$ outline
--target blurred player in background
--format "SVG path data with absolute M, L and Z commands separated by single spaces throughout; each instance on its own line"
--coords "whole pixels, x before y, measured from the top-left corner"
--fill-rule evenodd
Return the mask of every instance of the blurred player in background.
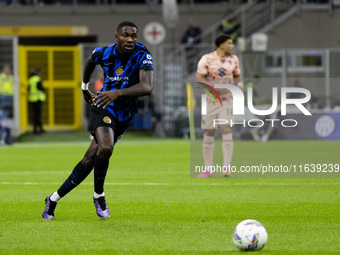
M 14 85 L 13 76 L 11 73 L 11 68 L 9 64 L 5 64 L 2 69 L 1 73 L 0 74 L 0 95 L 9 96 L 11 96 L 12 97 L 14 93 Z
M 91 133 L 94 138 L 83 158 L 75 167 L 70 175 L 57 191 L 45 198 L 46 206 L 42 216 L 45 219 L 53 219 L 56 205 L 58 201 L 83 181 L 94 168 L 94 195 L 93 200 L 98 216 L 102 218 L 106 218 L 110 216 L 110 212 L 105 200 L 104 185 L 106 174 L 109 164 L 109 160 L 112 154 L 114 146 L 120 136 L 122 135 L 132 122 L 136 109 L 137 97 L 151 94 L 153 87 L 153 66 L 152 57 L 144 45 L 137 43 L 138 29 L 133 22 L 125 21 L 118 25 L 117 32 L 115 36 L 117 43 L 109 46 L 96 48 L 86 62 L 83 75 L 82 91 L 85 101 L 92 105 L 92 116 L 94 125 L 94 129 Z M 103 69 L 105 78 L 103 88 L 96 96 L 88 90 L 89 82 L 96 65 L 100 64 Z
M 34 70 L 29 78 L 28 82 L 29 88 L 29 95 L 28 99 L 32 106 L 33 110 L 33 133 L 36 134 L 40 134 L 45 132 L 43 128 L 42 121 L 42 107 L 43 103 L 46 99 L 45 91 L 43 86 L 42 84 L 41 73 L 41 69 L 38 67 L 34 69 Z
M 5 122 L 3 111 L 0 108 L 0 145 L 10 144 L 12 143 L 11 138 L 11 129 Z M 5 133 L 5 134 L 3 137 L 3 133 Z
M 104 75 L 102 70 L 99 70 L 98 73 L 98 78 L 95 83 L 94 85 L 94 89 L 96 93 L 101 91 L 102 87 L 103 89 L 104 81 Z
M 13 104 L 14 84 L 14 80 L 13 76 L 11 72 L 11 68 L 9 64 L 5 64 L 2 69 L 0 75 L 0 109 L 2 109 L 5 113 L 6 117 L 11 118 L 13 117 Z
M 223 168 L 222 172 L 224 176 L 230 176 L 230 167 L 233 150 L 233 142 L 232 129 L 229 124 L 231 119 L 233 119 L 232 110 L 233 99 L 230 91 L 226 89 L 216 89 L 222 101 L 222 106 L 218 104 L 216 106 L 210 97 L 207 97 L 207 114 L 202 116 L 202 121 L 201 126 L 204 131 L 203 142 L 203 156 L 206 171 L 197 176 L 199 178 L 203 178 L 212 177 L 213 175 L 209 168 L 213 165 L 213 160 L 215 133 L 217 127 L 214 127 L 213 123 L 214 119 L 224 119 L 228 120 L 228 124 L 224 124 L 219 126 L 222 136 Z M 213 87 L 216 83 L 223 84 L 234 84 L 243 90 L 243 86 L 241 73 L 237 56 L 233 55 L 232 51 L 234 47 L 231 37 L 227 35 L 220 35 L 215 39 L 216 51 L 203 55 L 198 64 L 198 67 L 196 75 L 196 81 L 208 84 Z

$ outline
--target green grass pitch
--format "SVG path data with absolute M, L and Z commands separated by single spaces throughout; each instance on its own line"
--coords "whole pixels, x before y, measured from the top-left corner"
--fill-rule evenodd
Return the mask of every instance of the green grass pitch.
M 268 233 L 268 243 L 258 254 L 339 254 L 340 248 L 340 180 L 335 178 L 331 179 L 312 178 L 308 179 L 268 179 L 224 178 L 200 179 L 190 178 L 190 144 L 188 140 L 140 138 L 127 134 L 117 145 L 110 163 L 105 189 L 108 204 L 111 211 L 111 218 L 104 220 L 98 218 L 92 201 L 93 191 L 93 173 L 84 182 L 60 201 L 56 209 L 56 218 L 51 221 L 43 220 L 41 216 L 44 206 L 44 200 L 47 195 L 55 191 L 82 157 L 89 143 L 88 133 L 79 135 L 72 133 L 47 134 L 41 138 L 29 137 L 11 146 L 0 147 L 0 254 L 240 254 L 232 242 L 232 233 L 238 223 L 246 219 L 255 219 L 263 223 Z M 266 143 L 258 143 L 251 141 L 235 141 L 233 161 L 262 162 L 289 162 L 298 158 L 301 162 L 319 161 L 339 163 L 340 143 L 328 141 L 270 141 Z

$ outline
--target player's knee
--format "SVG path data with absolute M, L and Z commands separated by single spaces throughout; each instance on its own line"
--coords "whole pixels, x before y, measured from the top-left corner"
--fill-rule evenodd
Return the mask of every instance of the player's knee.
M 211 130 L 205 130 L 204 133 L 205 136 L 215 136 L 215 130 L 213 129 L 209 129 Z
M 232 128 L 228 125 L 226 125 L 222 128 L 221 126 L 220 129 L 221 133 L 224 134 L 228 134 L 232 132 Z
M 113 151 L 113 147 L 108 145 L 104 145 L 99 147 L 97 155 L 102 158 L 108 160 L 111 156 Z
M 85 156 L 82 160 L 82 165 L 87 169 L 92 169 L 94 165 L 94 158 L 91 157 L 91 158 Z

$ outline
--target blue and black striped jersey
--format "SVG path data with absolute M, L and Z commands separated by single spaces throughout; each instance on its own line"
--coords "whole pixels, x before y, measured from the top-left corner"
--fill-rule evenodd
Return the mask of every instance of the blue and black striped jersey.
M 110 91 L 127 88 L 139 83 L 139 72 L 141 69 L 146 70 L 153 70 L 153 58 L 145 46 L 141 44 L 137 43 L 132 54 L 126 57 L 123 57 L 117 54 L 117 45 L 115 44 L 104 47 L 97 47 L 92 53 L 93 62 L 100 65 L 103 69 L 104 77 L 104 83 L 101 92 Z M 115 116 L 120 121 L 130 120 L 137 110 L 136 104 L 137 102 L 137 97 L 120 97 L 115 101 L 110 103 L 105 109 Z

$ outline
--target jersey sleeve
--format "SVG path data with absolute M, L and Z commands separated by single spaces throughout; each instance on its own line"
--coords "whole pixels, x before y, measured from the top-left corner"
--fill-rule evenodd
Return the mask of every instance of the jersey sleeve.
M 153 70 L 153 58 L 151 54 L 147 52 L 143 52 L 143 54 L 139 61 L 140 70 Z
M 241 75 L 240 64 L 239 65 L 239 60 L 237 56 L 233 56 L 235 57 L 235 68 L 233 72 L 234 77 L 236 75 Z
M 197 72 L 201 74 L 206 75 L 208 74 L 208 67 L 207 62 L 205 54 L 204 56 L 202 56 L 198 63 L 197 70 Z
M 94 49 L 92 53 L 92 59 L 93 61 L 96 65 L 101 64 L 101 63 L 105 49 L 107 48 L 105 47 L 98 47 Z

